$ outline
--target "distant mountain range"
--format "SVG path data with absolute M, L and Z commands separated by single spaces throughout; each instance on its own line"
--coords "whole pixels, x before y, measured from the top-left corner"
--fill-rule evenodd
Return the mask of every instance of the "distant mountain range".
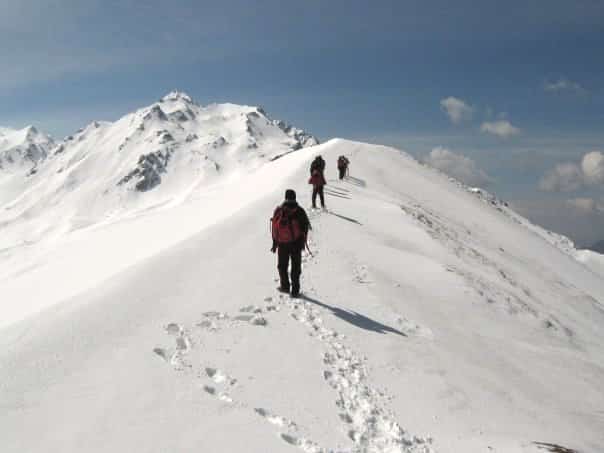
M 588 248 L 588 249 L 599 253 L 604 254 L 604 240 L 600 240 Z

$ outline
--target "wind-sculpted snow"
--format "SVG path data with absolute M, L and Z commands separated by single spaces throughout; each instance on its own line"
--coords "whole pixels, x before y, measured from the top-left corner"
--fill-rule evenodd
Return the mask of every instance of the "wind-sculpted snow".
M 517 279 L 512 276 L 514 271 L 510 269 L 505 269 L 472 245 L 474 241 L 471 231 L 461 225 L 455 225 L 450 221 L 444 221 L 436 214 L 417 204 L 402 206 L 403 211 L 417 219 L 431 236 L 451 250 L 453 254 L 468 266 L 464 269 L 453 265 L 448 265 L 447 270 L 460 276 L 489 304 L 497 306 L 505 312 L 539 322 L 543 327 L 564 333 L 567 337 L 572 337 L 572 331 L 566 327 L 553 315 L 546 313 L 541 313 L 538 307 L 544 305 L 532 293 L 530 289 L 522 285 Z M 497 252 L 504 254 L 505 250 L 501 248 Z M 475 273 L 471 270 L 479 268 L 480 272 Z

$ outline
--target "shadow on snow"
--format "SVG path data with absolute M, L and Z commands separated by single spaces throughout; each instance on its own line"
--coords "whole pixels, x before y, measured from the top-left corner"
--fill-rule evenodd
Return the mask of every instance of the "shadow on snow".
M 338 214 L 332 211 L 329 211 L 329 214 L 333 215 L 339 218 L 350 222 L 361 226 L 363 225 L 358 221 L 355 219 Z
M 359 313 L 346 310 L 323 303 L 306 295 L 302 295 L 300 298 L 316 305 L 331 311 L 333 315 L 353 325 L 362 329 L 382 334 L 393 333 L 407 338 L 406 334 L 396 329 L 381 323 Z
M 351 197 L 346 195 L 346 194 L 341 193 L 332 191 L 326 189 L 325 191 L 324 191 L 326 195 L 333 196 L 346 199 L 351 199 Z
M 357 178 L 350 176 L 346 176 L 344 180 L 354 185 L 361 187 L 366 187 L 366 183 L 365 180 L 358 178 Z

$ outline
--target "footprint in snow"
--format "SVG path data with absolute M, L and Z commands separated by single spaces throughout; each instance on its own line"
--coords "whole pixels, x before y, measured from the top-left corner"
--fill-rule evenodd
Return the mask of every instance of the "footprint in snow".
M 354 269 L 353 273 L 354 275 L 353 280 L 358 283 L 363 284 L 369 284 L 374 283 L 370 280 L 369 275 L 369 270 L 367 265 L 360 265 Z
M 153 352 L 163 359 L 167 362 L 171 361 L 170 360 L 170 356 L 169 352 L 162 348 L 157 347 L 153 349 Z
M 297 426 L 294 422 L 284 417 L 273 414 L 267 410 L 263 408 L 255 408 L 254 411 L 259 415 L 265 419 L 270 423 L 279 427 L 291 429 L 296 430 Z
M 252 306 L 250 307 L 245 307 L 240 311 L 246 310 L 245 313 L 256 313 L 254 314 L 238 315 L 232 319 L 236 321 L 247 322 L 253 325 L 260 326 L 265 326 L 269 323 L 262 315 L 261 317 L 262 310 Z
M 233 387 L 237 383 L 237 379 L 231 377 L 226 374 L 220 370 L 215 368 L 207 367 L 205 369 L 205 374 L 217 384 L 227 384 Z
M 208 319 L 221 320 L 226 320 L 229 318 L 227 314 L 223 312 L 215 311 L 209 311 L 203 313 L 204 318 Z
M 227 394 L 223 392 L 218 392 L 216 388 L 208 385 L 205 385 L 202 387 L 205 392 L 212 396 L 213 396 L 226 403 L 232 403 L 234 402 L 232 398 Z
M 204 319 L 197 324 L 197 326 L 208 331 L 215 332 L 219 330 L 223 322 L 227 321 L 229 318 L 227 314 L 222 312 L 214 311 L 204 312 L 203 315 Z
M 295 446 L 307 453 L 321 453 L 326 451 L 313 442 L 307 439 L 297 437 L 290 434 L 281 434 L 280 436 L 284 441 L 293 446 Z
M 183 327 L 176 323 L 170 323 L 165 328 L 167 333 L 175 337 L 176 351 L 185 352 L 189 350 L 191 346 L 191 343 L 187 335 L 186 335 Z
M 292 432 L 297 433 L 299 428 L 296 423 L 284 417 L 275 414 L 263 408 L 258 407 L 254 409 L 257 414 L 276 427 L 286 430 L 287 432 L 279 434 L 280 438 L 291 445 L 299 448 L 308 453 L 322 453 L 326 451 L 325 449 L 321 448 L 315 443 L 302 437 L 292 434 Z
M 174 338 L 175 343 L 174 348 L 165 348 L 157 347 L 153 349 L 153 352 L 167 362 L 177 368 L 190 367 L 184 360 L 184 356 L 188 353 L 191 348 L 191 342 L 188 336 L 187 336 L 183 327 L 176 323 L 171 323 L 165 326 L 165 331 Z
M 183 333 L 183 329 L 179 324 L 175 323 L 169 323 L 165 328 L 165 329 L 169 334 L 174 335 L 179 335 Z

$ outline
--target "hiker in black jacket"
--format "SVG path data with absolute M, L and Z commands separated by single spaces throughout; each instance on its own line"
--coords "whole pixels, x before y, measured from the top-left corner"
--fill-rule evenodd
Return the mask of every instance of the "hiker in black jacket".
M 285 201 L 275 209 L 271 222 L 273 244 L 271 249 L 273 253 L 278 252 L 278 268 L 280 279 L 279 291 L 290 293 L 290 282 L 288 274 L 289 262 L 291 258 L 291 297 L 298 297 L 300 292 L 301 259 L 303 250 L 306 244 L 308 231 L 311 227 L 308 217 L 304 209 L 296 203 L 296 192 L 289 188 L 285 193 Z
M 316 209 L 316 200 L 317 196 L 319 196 L 322 208 L 325 208 L 324 187 L 326 184 L 326 180 L 324 174 L 325 166 L 325 162 L 323 158 L 319 155 L 311 162 L 310 170 L 311 176 L 308 182 L 310 184 L 313 186 L 312 199 L 312 207 Z
M 310 171 L 311 177 L 316 169 L 317 170 L 322 174 L 324 173 L 325 167 L 326 164 L 324 159 L 319 155 L 315 157 L 315 158 L 312 162 L 310 167 Z
M 339 179 L 341 180 L 346 176 L 348 169 L 349 164 L 350 162 L 346 156 L 342 155 L 338 157 L 337 166 L 339 173 Z

